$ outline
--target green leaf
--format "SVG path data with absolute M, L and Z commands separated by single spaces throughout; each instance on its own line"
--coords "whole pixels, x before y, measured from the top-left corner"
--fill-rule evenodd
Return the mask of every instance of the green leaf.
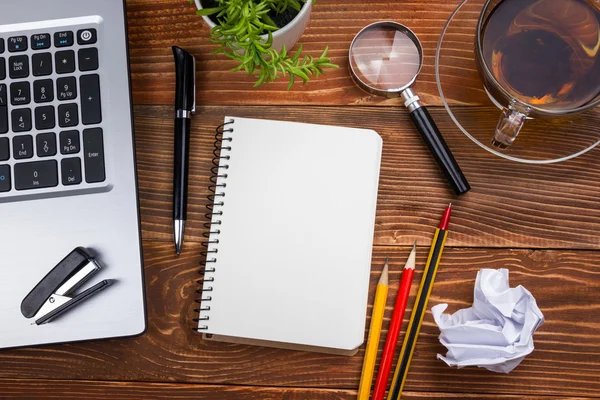
M 297 61 L 301 55 L 302 49 L 303 48 L 302 44 L 300 44 L 297 50 L 292 58 L 293 61 Z
M 245 69 L 245 65 L 243 64 L 241 64 L 236 67 L 230 69 L 230 72 L 237 72 L 243 69 Z
M 196 11 L 197 14 L 201 16 L 207 16 L 219 13 L 223 10 L 223 7 L 214 7 L 212 8 L 204 8 Z
M 250 59 L 247 63 L 241 64 L 244 66 L 244 70 L 250 75 L 251 75 L 255 72 L 256 68 L 256 63 L 255 65 L 254 60 Z
M 290 90 L 292 87 L 294 83 L 294 81 L 295 79 L 293 74 L 290 74 L 290 78 L 288 86 L 287 85 L 287 90 Z
M 324 63 L 320 64 L 321 67 L 328 68 L 339 68 L 339 66 L 335 64 L 329 63 Z
M 276 24 L 268 14 L 265 14 L 262 18 L 264 25 L 263 29 L 270 29 L 274 27 L 275 27 L 274 31 L 275 30 L 278 28 L 276 28 Z
M 267 41 L 265 42 L 265 46 L 268 46 L 269 49 L 272 46 L 273 38 L 272 32 L 268 32 Z
M 308 75 L 304 72 L 302 70 L 298 69 L 298 70 L 293 71 L 293 75 L 294 74 L 298 76 L 304 81 L 308 81 L 309 79 Z
M 301 9 L 301 6 L 299 2 L 294 0 L 290 0 L 288 6 L 288 8 L 292 8 L 298 11 L 302 10 Z M 285 9 L 284 10 L 285 12 Z
M 326 57 L 328 50 L 328 46 L 326 46 L 324 50 L 320 56 L 319 55 L 319 59 L 322 59 Z

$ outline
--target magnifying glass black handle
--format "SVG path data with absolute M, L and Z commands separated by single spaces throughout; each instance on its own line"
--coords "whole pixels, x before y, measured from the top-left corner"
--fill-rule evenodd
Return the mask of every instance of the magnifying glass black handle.
M 447 145 L 434 121 L 426 108 L 421 106 L 410 113 L 412 119 L 437 162 L 457 195 L 464 194 L 470 190 L 470 186 L 467 180 Z

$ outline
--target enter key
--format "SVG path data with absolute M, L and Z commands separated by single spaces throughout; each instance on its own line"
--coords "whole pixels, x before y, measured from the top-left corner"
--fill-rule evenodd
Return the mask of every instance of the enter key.
M 105 181 L 105 165 L 103 141 L 103 131 L 100 127 L 83 130 L 84 152 L 85 178 L 87 183 L 96 183 Z

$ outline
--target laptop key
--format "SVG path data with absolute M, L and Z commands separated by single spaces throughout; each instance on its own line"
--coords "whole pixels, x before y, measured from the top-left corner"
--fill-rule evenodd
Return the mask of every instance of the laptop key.
M 80 184 L 82 180 L 81 165 L 80 158 L 76 157 L 77 158 L 66 158 L 61 160 L 61 172 L 62 184 L 66 186 Z
M 5 42 L 3 38 L 0 38 L 0 54 L 4 53 L 5 51 Z
M 60 127 L 70 127 L 77 126 L 79 123 L 78 111 L 78 107 L 76 103 L 72 103 L 68 104 L 63 104 L 59 105 L 58 110 L 58 119 Z
M 40 134 L 36 136 L 36 143 L 37 153 L 38 157 L 45 157 L 52 156 L 56 155 L 57 151 L 56 140 L 56 135 L 53 133 L 43 133 L 45 134 Z
M 65 31 L 61 32 L 58 32 L 54 34 L 54 43 L 55 47 L 65 47 L 72 46 L 74 43 L 74 36 L 72 31 Z
M 6 106 L 7 104 L 7 88 L 6 84 L 0 84 L 0 106 Z
M 34 81 L 33 87 L 34 95 L 33 95 L 35 103 L 41 103 L 50 102 L 54 100 L 54 93 L 53 84 L 54 84 L 52 79 L 42 80 Z
M 75 55 L 74 51 L 70 50 L 60 51 L 55 53 L 55 65 L 56 73 L 59 74 L 71 73 L 75 71 Z
M 93 74 L 91 75 L 82 75 L 80 78 L 80 85 L 81 101 L 82 123 L 85 125 L 97 124 L 102 122 L 100 87 L 99 74 Z
M 29 108 L 23 108 L 21 109 L 16 109 L 12 110 L 11 116 L 12 128 L 13 132 L 24 132 L 32 130 L 31 111 Z
M 9 75 L 11 79 L 18 79 L 27 78 L 29 75 L 29 60 L 27 55 L 22 55 L 18 56 L 13 56 L 9 58 Z
M 14 167 L 15 190 L 26 190 L 53 187 L 58 186 L 58 173 L 57 162 L 54 160 L 48 160 L 25 163 L 17 163 Z
M 91 28 L 89 29 L 84 29 L 77 31 L 77 41 L 79 45 L 87 45 L 96 43 L 97 39 L 97 33 L 96 29 Z
M 50 35 L 47 33 L 43 33 L 41 34 L 36 34 L 32 35 L 31 40 L 31 46 L 33 50 L 35 50 L 46 49 L 50 47 Z
M 87 183 L 96 183 L 105 181 L 105 167 L 103 141 L 103 130 L 100 128 L 91 128 L 83 131 L 84 152 L 85 172 L 85 178 Z
M 78 54 L 79 68 L 80 71 L 93 71 L 99 69 L 98 49 L 94 47 L 90 48 L 86 48 L 79 50 Z
M 6 106 L 0 106 L 0 134 L 4 134 L 8 132 L 9 128 L 8 119 L 8 107 Z
M 30 83 L 26 81 L 21 82 L 15 82 L 10 85 L 11 97 L 11 105 L 20 105 L 29 104 L 31 101 Z
M 44 76 L 51 75 L 53 71 L 52 66 L 52 53 L 41 53 L 39 54 L 34 54 L 32 57 L 32 71 L 34 76 Z
M 9 139 L 5 137 L 4 138 L 0 138 L 0 161 L 5 161 L 9 159 L 10 158 Z
M 76 79 L 75 77 L 66 77 L 57 79 L 57 98 L 62 101 L 67 100 L 72 100 L 77 98 L 77 94 Z
M 60 133 L 60 144 L 61 154 L 74 154 L 80 152 L 80 144 L 79 131 L 75 130 L 69 131 L 64 131 Z
M 11 190 L 11 183 L 10 166 L 8 165 L 0 165 L 0 192 L 7 192 Z
M 14 37 L 10 37 L 8 40 L 8 51 L 11 52 L 19 52 L 26 51 L 28 48 L 28 43 L 27 36 L 18 36 Z
M 35 110 L 35 126 L 37 130 L 47 130 L 52 129 L 56 126 L 55 119 L 55 110 L 54 106 L 49 106 L 37 107 Z
M 32 136 L 28 135 L 21 136 L 17 136 L 13 137 L 13 157 L 16 159 L 25 159 L 33 157 L 33 140 Z
M 6 79 L 6 63 L 5 58 L 0 57 L 0 80 L 2 80 Z

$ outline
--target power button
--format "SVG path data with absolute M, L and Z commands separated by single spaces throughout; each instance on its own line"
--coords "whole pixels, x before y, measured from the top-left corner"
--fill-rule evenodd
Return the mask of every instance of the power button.
M 77 32 L 77 41 L 79 45 L 85 45 L 92 44 L 96 43 L 97 39 L 97 34 L 96 29 L 82 29 Z

